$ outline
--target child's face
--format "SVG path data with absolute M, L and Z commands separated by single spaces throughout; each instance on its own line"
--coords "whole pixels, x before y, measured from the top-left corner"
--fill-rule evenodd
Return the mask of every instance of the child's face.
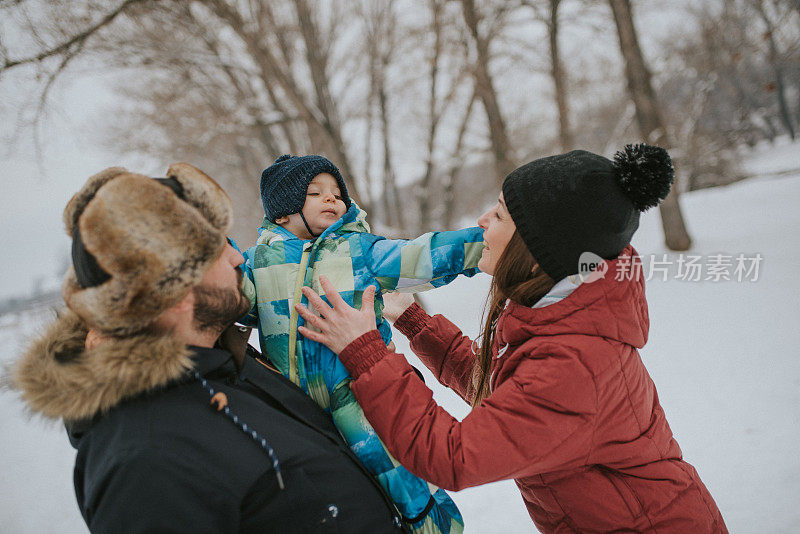
M 339 188 L 335 178 L 330 173 L 322 173 L 314 177 L 310 183 L 307 190 L 305 203 L 303 207 L 302 212 L 310 228 L 318 236 L 345 214 L 346 208 Z M 285 228 L 301 239 L 310 239 L 315 236 L 310 235 L 299 214 L 293 214 L 276 219 L 276 223 Z

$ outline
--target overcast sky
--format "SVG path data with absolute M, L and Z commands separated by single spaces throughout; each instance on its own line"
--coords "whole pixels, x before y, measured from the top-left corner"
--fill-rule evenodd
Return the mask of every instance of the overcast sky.
M 154 172 L 138 165 L 154 166 L 145 159 L 132 157 L 127 161 L 103 147 L 91 123 L 109 121 L 114 96 L 99 77 L 73 74 L 66 77 L 57 85 L 53 95 L 54 105 L 39 129 L 42 148 L 40 163 L 34 144 L 32 131 L 27 129 L 14 136 L 20 109 L 31 110 L 36 104 L 32 85 L 6 75 L 0 82 L 0 137 L 3 143 L 0 158 L 3 191 L 0 197 L 0 241 L 2 245 L 2 276 L 0 280 L 0 298 L 12 295 L 23 295 L 32 291 L 38 280 L 48 288 L 56 287 L 63 272 L 70 242 L 64 232 L 60 216 L 68 200 L 90 175 L 108 166 L 119 165 Z

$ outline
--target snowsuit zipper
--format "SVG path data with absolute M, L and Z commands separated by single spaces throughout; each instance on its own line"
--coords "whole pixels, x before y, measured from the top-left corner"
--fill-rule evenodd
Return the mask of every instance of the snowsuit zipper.
M 295 385 L 300 386 L 298 354 L 297 341 L 298 313 L 292 305 L 290 313 L 289 348 L 289 378 Z M 304 245 L 295 286 L 293 304 L 297 304 L 301 302 L 302 298 L 302 288 L 304 284 L 307 268 L 313 243 L 309 242 Z

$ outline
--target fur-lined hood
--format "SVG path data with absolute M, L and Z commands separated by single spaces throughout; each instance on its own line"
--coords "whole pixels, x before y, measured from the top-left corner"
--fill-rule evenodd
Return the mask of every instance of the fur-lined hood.
M 181 378 L 192 366 L 191 351 L 185 344 L 171 337 L 146 334 L 106 342 L 90 350 L 83 348 L 88 328 L 75 313 L 65 309 L 40 337 L 32 342 L 7 376 L 8 385 L 18 391 L 30 411 L 52 419 L 62 419 L 68 422 L 91 418 L 108 411 L 124 400 Z

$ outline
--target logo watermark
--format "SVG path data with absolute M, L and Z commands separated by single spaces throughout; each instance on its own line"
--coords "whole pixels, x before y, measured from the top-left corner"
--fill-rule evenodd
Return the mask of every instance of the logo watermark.
M 586 250 L 580 255 L 579 260 L 578 276 L 581 282 L 588 283 L 604 278 L 608 271 L 609 266 L 607 261 L 598 255 Z
M 679 254 L 653 254 L 641 256 L 620 255 L 609 273 L 609 262 L 590 252 L 585 252 L 579 258 L 578 275 L 583 283 L 591 282 L 612 275 L 616 281 L 634 280 L 644 276 L 645 281 L 656 280 L 664 281 L 671 280 L 694 282 L 756 282 L 759 278 L 763 257 L 760 253 L 750 254 L 741 253 L 735 254 L 720 253 L 707 255 Z

